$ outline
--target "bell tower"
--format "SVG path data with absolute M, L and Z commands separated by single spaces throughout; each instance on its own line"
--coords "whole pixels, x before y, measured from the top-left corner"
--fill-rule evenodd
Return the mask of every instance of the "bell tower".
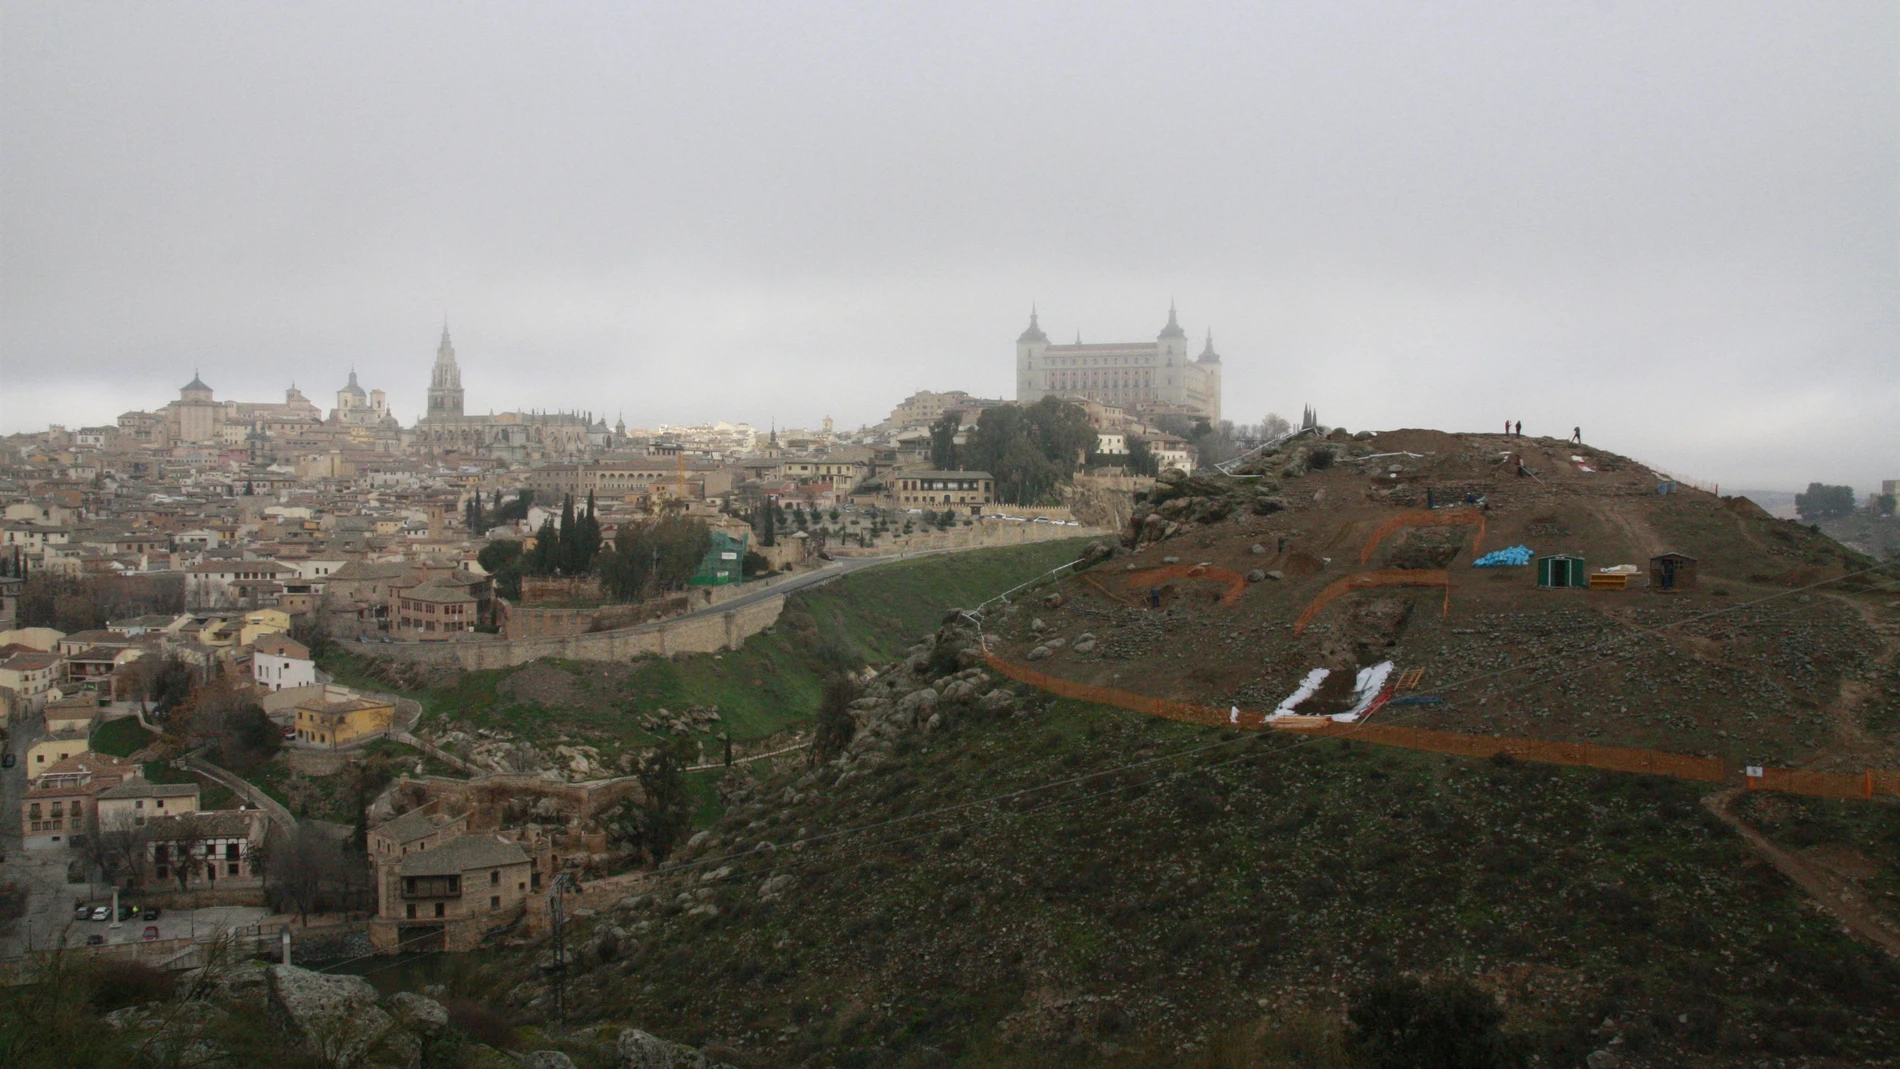
M 427 396 L 427 419 L 455 419 L 464 416 L 464 393 L 448 327 L 445 322 Z

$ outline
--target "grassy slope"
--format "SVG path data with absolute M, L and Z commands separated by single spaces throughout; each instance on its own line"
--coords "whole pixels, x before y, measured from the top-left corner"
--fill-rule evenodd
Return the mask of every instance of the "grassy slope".
M 638 956 L 580 984 L 584 1016 L 625 1020 L 680 1039 L 734 1044 L 756 1065 L 1124 1065 L 1192 1062 L 1230 1029 L 1310 1014 L 1336 1022 L 1350 992 L 1384 968 L 1470 975 L 1508 1000 L 1511 1026 L 1552 1065 L 1575 1065 L 1610 1036 L 1592 1032 L 1607 1016 L 1646 1064 L 1750 1065 L 1763 1056 L 1807 1053 L 1865 1065 L 1900 1051 L 1900 970 L 1848 938 L 1698 806 L 1696 786 L 1674 781 L 1250 735 L 1218 750 L 951 816 L 930 816 L 845 843 L 747 857 L 709 891 L 717 918 L 648 911 Z M 858 827 L 1234 737 L 1062 701 L 1031 718 L 968 723 L 839 790 L 821 786 L 796 807 L 741 807 L 700 856 L 738 855 L 763 837 L 787 843 L 799 830 Z M 758 900 L 759 881 L 772 872 L 796 874 L 799 883 L 771 904 Z
M 93 734 L 90 745 L 95 752 L 120 757 L 127 757 L 147 745 L 156 737 L 154 733 L 141 726 L 135 717 L 125 717 L 103 723 Z
M 470 727 L 502 729 L 529 740 L 547 740 L 561 734 L 607 735 L 618 745 L 649 746 L 658 740 L 631 720 L 662 708 L 678 711 L 693 705 L 718 705 L 722 728 L 739 741 L 763 739 L 811 717 L 830 667 L 898 657 L 919 632 L 934 628 L 945 609 L 978 601 L 1075 557 L 1087 540 L 1061 541 L 932 556 L 878 566 L 792 595 L 778 626 L 729 653 L 638 661 L 599 709 L 551 709 L 512 698 L 500 684 L 520 669 L 467 672 L 452 686 L 415 693 L 425 707 L 425 723 L 457 722 Z M 387 690 L 367 673 L 358 653 L 340 652 L 324 659 L 323 667 L 346 683 Z M 562 665 L 579 677 L 589 673 L 587 664 Z

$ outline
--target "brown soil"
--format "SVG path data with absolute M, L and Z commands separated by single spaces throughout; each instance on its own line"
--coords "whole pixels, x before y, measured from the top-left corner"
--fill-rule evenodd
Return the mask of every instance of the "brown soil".
M 1221 708 L 1272 709 L 1315 666 L 1394 659 L 1401 669 L 1424 668 L 1433 705 L 1394 707 L 1389 722 L 1411 726 L 1722 756 L 1731 762 L 1806 767 L 1844 753 L 1858 767 L 1900 767 L 1900 744 L 1844 730 L 1895 653 L 1879 612 L 1900 590 L 1790 592 L 1787 581 L 1815 582 L 1842 574 L 1842 548 L 1822 535 L 1696 490 L 1657 495 L 1657 476 L 1632 460 L 1551 440 L 1407 430 L 1331 447 L 1340 455 L 1331 468 L 1286 478 L 1272 462 L 1264 480 L 1289 508 L 1264 518 L 1243 509 L 1216 523 L 1147 545 L 1061 587 L 1069 600 L 1057 610 L 1029 606 L 988 626 L 997 654 L 1020 663 L 1035 643 L 1026 626 L 1037 615 L 1069 638 L 1090 630 L 1101 640 L 1092 654 L 1063 649 L 1036 667 L 1077 681 Z M 1656 551 L 1679 550 L 1698 558 L 1698 585 L 1663 596 L 1648 590 L 1642 573 L 1626 591 L 1539 590 L 1534 567 L 1474 568 L 1464 553 L 1450 563 L 1449 609 L 1442 589 L 1353 591 L 1325 606 L 1299 636 L 1289 626 L 1330 583 L 1383 566 L 1358 560 L 1373 531 L 1400 511 L 1423 508 L 1428 486 L 1438 502 L 1461 503 L 1467 493 L 1487 499 L 1487 532 L 1479 553 L 1513 545 L 1583 556 L 1589 569 L 1628 562 L 1643 568 Z M 1155 567 L 1166 554 L 1238 571 L 1278 568 L 1285 578 L 1249 584 L 1232 606 L 1189 590 L 1218 584 L 1176 580 L 1181 594 L 1150 610 L 1143 590 L 1122 590 L 1126 566 Z M 1406 598 L 1411 610 L 1389 647 L 1356 634 L 1362 605 L 1393 595 Z M 1519 478 L 1497 461 L 1506 448 L 1524 454 L 1537 479 Z M 1254 557 L 1255 542 L 1276 550 L 1285 534 L 1286 552 Z M 1583 473 L 1567 457 L 1584 454 L 1598 471 Z M 1352 453 L 1429 453 L 1358 460 Z

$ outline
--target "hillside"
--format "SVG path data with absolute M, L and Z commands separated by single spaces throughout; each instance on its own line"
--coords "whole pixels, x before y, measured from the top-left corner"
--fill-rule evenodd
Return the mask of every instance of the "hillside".
M 933 625 L 948 607 L 980 600 L 1073 559 L 1087 540 L 1065 540 L 921 557 L 879 565 L 791 595 L 777 626 L 726 653 L 643 659 L 631 663 L 543 661 L 501 670 L 455 671 L 418 689 L 411 665 L 384 661 L 338 645 L 322 658 L 322 666 L 343 681 L 411 695 L 425 707 L 419 734 L 449 743 L 477 737 L 528 743 L 548 765 L 558 764 L 556 747 L 589 747 L 599 756 L 597 775 L 624 769 L 634 755 L 668 737 L 684 735 L 709 754 L 718 752 L 721 732 L 754 749 L 770 749 L 776 737 L 810 720 L 827 674 L 900 655 L 912 636 Z M 688 721 L 683 732 L 672 727 L 680 713 L 717 708 L 720 719 Z
M 735 1066 L 1343 1066 L 1355 1063 L 1348 1013 L 1382 977 L 1473 984 L 1502 1007 L 1506 1044 L 1535 1066 L 1900 1066 L 1900 966 L 1789 882 L 1729 820 L 1827 875 L 1844 906 L 1900 931 L 1900 810 L 1890 798 L 1831 800 L 1752 792 L 1733 799 L 1707 783 L 1497 759 L 1481 761 L 1256 729 L 1318 667 L 1341 679 L 1386 660 L 1423 678 L 1374 720 L 1465 733 L 1616 745 L 1813 769 L 1900 769 L 1900 587 L 1871 562 L 1810 529 L 1687 487 L 1659 495 L 1656 475 L 1626 457 L 1544 441 L 1406 431 L 1292 445 L 1233 477 L 1170 478 L 1137 507 L 1122 547 L 1084 571 L 971 616 L 956 614 L 1055 561 L 941 581 L 932 561 L 870 571 L 817 593 L 740 654 L 632 666 L 544 665 L 517 670 L 585 677 L 624 709 L 590 721 L 557 700 L 532 716 L 643 746 L 627 715 L 683 686 L 741 688 L 758 663 L 803 686 L 767 728 L 808 716 L 825 675 L 863 662 L 848 741 L 838 753 L 790 755 L 705 779 L 699 833 L 663 871 L 602 880 L 577 902 L 571 1021 L 636 1026 L 692 1044 Z M 543 1022 L 552 1006 L 540 945 L 447 970 L 448 991 L 521 1023 Z M 983 659 L 989 653 L 1062 679 L 1227 711 L 1235 725 L 1187 723 L 1061 698 L 1000 677 Z M 1532 566 L 1473 568 L 1474 555 L 1516 545 L 1640 569 L 1624 591 L 1539 589 Z M 1642 588 L 1649 557 L 1672 550 L 1696 557 L 1698 582 L 1667 593 Z M 1336 712 L 1350 696 L 1324 685 L 1297 712 Z M 613 1064 L 586 1036 L 563 1045 L 581 1066 Z M 462 693 L 437 695 L 443 717 L 486 715 Z
M 1344 1011 L 1377 976 L 1469 977 L 1503 1001 L 1506 1033 L 1541 1066 L 1579 1066 L 1594 1049 L 1617 1051 L 1629 1066 L 1748 1066 L 1770 1056 L 1813 1066 L 1900 1065 L 1900 968 L 1843 933 L 1698 804 L 1698 786 L 1660 778 L 1448 758 L 1332 741 L 1221 731 L 1028 695 L 1004 701 L 946 682 L 928 703 L 888 698 L 924 685 L 900 665 L 873 684 L 859 740 L 839 768 L 788 767 L 726 786 L 736 807 L 668 873 L 593 896 L 569 993 L 575 1020 L 633 1023 L 747 1066 L 1343 1065 Z M 465 977 L 469 997 L 491 997 L 526 1019 L 547 1011 L 547 987 L 522 959 Z M 1900 838 L 1891 806 L 1860 832 L 1886 844 Z
M 1743 498 L 1724 499 L 1685 487 L 1659 495 L 1659 477 L 1626 457 L 1549 440 L 1399 431 L 1324 443 L 1302 442 L 1252 465 L 1256 479 L 1202 478 L 1159 489 L 1149 515 L 1127 538 L 1134 552 L 1060 586 L 1063 605 L 1012 614 L 988 625 L 997 653 L 1020 663 L 1044 646 L 1037 669 L 1080 682 L 1255 713 L 1272 711 L 1314 668 L 1331 668 L 1339 679 L 1385 660 L 1423 673 L 1416 694 L 1440 701 L 1382 715 L 1421 727 L 1717 755 L 1735 762 L 1830 768 L 1900 767 L 1899 587 L 1870 560 L 1799 524 L 1773 519 Z M 1660 595 L 1640 572 L 1625 591 L 1540 590 L 1534 567 L 1473 568 L 1476 555 L 1517 545 L 1583 557 L 1588 569 L 1628 563 L 1646 573 L 1651 556 L 1674 550 L 1698 558 L 1699 584 Z M 1216 578 L 1153 578 L 1169 559 L 1266 576 L 1235 596 Z M 1350 592 L 1317 606 L 1302 634 L 1291 626 L 1340 580 L 1373 574 L 1407 584 Z M 1476 523 L 1405 527 L 1375 540 L 1380 525 L 1428 501 L 1441 506 L 1420 522 L 1477 518 Z M 1087 652 L 1048 643 L 1086 632 L 1097 640 Z M 1519 455 L 1533 475 L 1515 475 Z

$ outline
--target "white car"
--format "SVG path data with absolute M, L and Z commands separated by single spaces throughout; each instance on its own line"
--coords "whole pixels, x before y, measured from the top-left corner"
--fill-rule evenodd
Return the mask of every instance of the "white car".
M 111 905 L 99 905 L 92 909 L 90 919 L 95 922 L 101 922 L 110 920 L 112 912 Z

